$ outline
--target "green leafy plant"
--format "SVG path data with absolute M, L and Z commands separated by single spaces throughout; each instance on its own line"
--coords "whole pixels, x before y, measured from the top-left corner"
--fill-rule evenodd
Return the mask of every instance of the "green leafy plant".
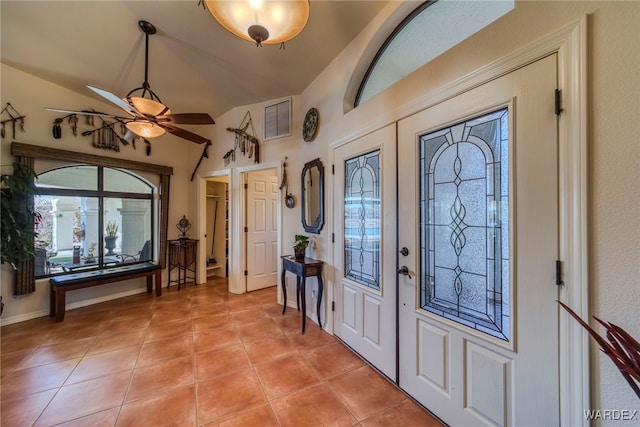
M 595 316 L 592 317 L 607 330 L 606 335 L 606 339 L 598 334 L 593 328 L 583 320 L 570 308 L 559 300 L 558 302 L 592 337 L 599 345 L 602 352 L 608 356 L 614 363 L 636 394 L 640 399 L 640 343 L 636 340 L 622 328 L 614 324 L 607 322 L 601 320 Z
M 108 221 L 105 228 L 105 233 L 107 237 L 114 237 L 117 235 L 118 229 L 119 228 L 118 223 L 114 222 Z
M 309 244 L 309 237 L 302 235 L 295 235 L 295 238 L 294 249 L 300 250 L 304 250 Z
M 41 216 L 34 208 L 34 197 L 36 190 L 34 180 L 37 176 L 34 170 L 28 166 L 14 161 L 12 174 L 1 174 L 0 179 L 1 185 L 0 189 L 1 193 L 0 200 L 1 204 L 0 253 L 1 251 L 0 262 L 10 264 L 14 270 L 17 270 L 20 263 L 28 260 L 34 253 L 34 243 L 38 235 L 35 229 L 35 224 L 41 220 Z

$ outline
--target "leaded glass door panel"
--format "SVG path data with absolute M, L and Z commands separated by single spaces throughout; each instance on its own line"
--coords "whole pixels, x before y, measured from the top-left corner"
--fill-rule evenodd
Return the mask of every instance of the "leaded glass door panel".
M 339 147 L 333 151 L 334 176 L 334 216 L 333 221 L 335 234 L 334 253 L 334 277 L 337 284 L 335 291 L 334 331 L 337 336 L 386 375 L 395 380 L 396 364 L 396 277 L 394 268 L 396 235 L 396 180 L 395 124 Z
M 421 222 L 420 233 L 420 308 L 478 331 L 509 341 L 509 210 L 508 155 L 509 115 L 508 108 L 502 108 L 420 136 L 418 140 L 419 161 L 419 209 Z
M 559 425 L 558 333 L 557 291 L 553 274 L 558 245 L 557 168 L 557 121 L 552 105 L 556 81 L 556 59 L 553 55 L 471 90 L 399 122 L 398 135 L 399 201 L 403 213 L 399 223 L 399 245 L 409 247 L 409 256 L 400 256 L 400 263 L 407 266 L 411 276 L 399 276 L 399 348 L 400 386 L 450 425 Z
M 381 241 L 380 226 L 380 161 L 381 149 L 376 149 L 371 152 L 363 154 L 344 160 L 344 274 L 346 278 L 374 290 L 380 291 L 380 245 Z

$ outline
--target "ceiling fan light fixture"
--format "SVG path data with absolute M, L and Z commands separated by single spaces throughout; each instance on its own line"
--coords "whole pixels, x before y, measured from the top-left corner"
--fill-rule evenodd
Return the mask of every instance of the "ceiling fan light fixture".
M 155 27 L 147 21 L 142 20 L 138 22 L 139 27 L 145 35 L 145 64 L 144 81 L 142 86 L 131 91 L 123 98 L 103 89 L 88 85 L 89 89 L 124 110 L 131 117 L 123 117 L 91 111 L 80 111 L 53 109 L 48 110 L 77 115 L 95 116 L 112 118 L 125 125 L 127 130 L 125 134 L 121 139 L 124 143 L 132 143 L 136 137 L 151 138 L 159 137 L 167 132 L 186 140 L 200 144 L 207 143 L 207 147 L 211 144 L 210 140 L 192 132 L 174 125 L 208 125 L 216 123 L 208 113 L 192 113 L 172 114 L 168 108 L 151 89 L 148 80 L 149 35 L 157 33 Z M 147 144 L 147 155 L 150 155 L 150 144 Z
M 134 120 L 126 123 L 126 128 L 130 131 L 139 136 L 145 138 L 153 138 L 158 137 L 162 135 L 166 132 L 163 128 L 151 122 L 147 121 Z
M 131 143 L 139 136 L 134 133 L 130 130 L 128 128 L 125 134 L 122 138 L 125 142 L 130 143 Z
M 169 108 L 163 104 L 152 99 L 141 97 L 134 96 L 132 97 L 127 97 L 127 101 L 139 112 L 145 115 L 151 116 L 155 116 L 167 114 L 172 114 Z
M 279 44 L 295 38 L 304 28 L 308 22 L 310 6 L 308 0 L 252 0 L 234 1 L 224 0 L 220 1 L 210 0 L 205 0 L 207 8 L 214 18 L 226 29 L 235 35 L 248 41 L 254 41 L 257 45 L 266 44 Z

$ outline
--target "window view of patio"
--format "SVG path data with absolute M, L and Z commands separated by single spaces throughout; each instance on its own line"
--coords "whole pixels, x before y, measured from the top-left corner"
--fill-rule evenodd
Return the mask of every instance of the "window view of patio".
M 155 187 L 143 179 L 130 173 L 115 169 L 91 166 L 70 166 L 39 174 L 36 184 L 39 192 L 34 201 L 36 209 L 41 214 L 41 221 L 35 225 L 38 235 L 35 244 L 35 276 L 41 277 L 85 270 L 107 268 L 127 263 L 153 260 L 154 200 Z

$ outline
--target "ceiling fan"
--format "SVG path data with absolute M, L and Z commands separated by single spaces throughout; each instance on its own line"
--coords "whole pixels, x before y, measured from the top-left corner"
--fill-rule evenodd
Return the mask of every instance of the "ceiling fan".
M 208 139 L 174 125 L 205 125 L 216 124 L 208 113 L 173 113 L 159 98 L 151 89 L 148 80 L 148 61 L 149 35 L 156 34 L 156 28 L 149 22 L 142 20 L 137 23 L 145 36 L 145 74 L 142 86 L 132 90 L 122 99 L 110 92 L 93 86 L 87 85 L 89 89 L 121 108 L 129 115 L 125 117 L 90 111 L 76 111 L 53 108 L 44 108 L 50 111 L 81 115 L 111 118 L 124 123 L 127 129 L 127 134 L 124 139 L 132 139 L 136 137 L 151 138 L 161 136 L 166 132 L 182 138 L 199 144 L 210 143 Z

